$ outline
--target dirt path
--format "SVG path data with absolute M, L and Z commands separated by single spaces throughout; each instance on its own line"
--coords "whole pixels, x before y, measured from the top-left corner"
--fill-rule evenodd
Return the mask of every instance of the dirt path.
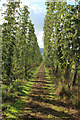
M 65 103 L 61 102 L 57 100 L 56 101 L 56 96 L 53 92 L 53 96 L 51 99 L 50 94 L 51 94 L 50 91 L 50 81 L 47 81 L 45 78 L 45 73 L 44 66 L 42 65 L 37 75 L 37 79 L 35 80 L 33 85 L 31 89 L 31 92 L 27 95 L 28 96 L 24 98 L 25 102 L 24 108 L 23 109 L 23 113 L 20 118 L 20 119 L 25 120 L 48 120 L 46 119 L 52 120 L 56 119 L 57 120 L 77 120 L 73 118 L 72 119 L 72 115 L 75 111 L 75 113 L 78 112 L 72 109 L 68 108 L 68 105 Z M 55 89 L 55 85 L 54 88 L 52 89 Z

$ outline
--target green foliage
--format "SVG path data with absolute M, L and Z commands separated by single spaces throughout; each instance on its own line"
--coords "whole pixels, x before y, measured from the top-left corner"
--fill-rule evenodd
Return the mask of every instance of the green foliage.
M 1 118 L 5 120 L 8 119 L 19 119 L 21 111 L 22 113 L 23 111 L 23 107 L 25 103 L 25 99 L 26 100 L 28 96 L 27 96 L 31 90 L 32 85 L 34 84 L 34 80 L 36 79 L 36 75 L 41 66 L 41 65 L 34 70 L 32 70 L 32 73 L 35 73 L 30 77 L 32 78 L 27 80 L 25 79 L 19 79 L 14 81 L 13 84 L 11 82 L 8 86 L 3 84 L 2 87 L 3 101 L 2 107 L 3 113 L 4 111 L 3 118 Z
M 21 9 L 20 6 L 20 2 L 15 1 L 8 1 L 8 4 L 6 6 L 6 12 L 4 12 L 4 18 L 5 20 L 3 24 L 2 25 L 2 39 L 3 43 L 2 50 L 3 48 L 2 52 L 3 56 L 2 55 L 3 63 L 3 69 L 2 67 L 3 75 L 3 81 L 8 84 L 9 84 L 15 79 L 20 78 L 20 74 L 22 74 L 22 77 L 28 77 L 28 70 L 32 68 L 34 64 L 39 65 L 41 63 L 42 57 L 40 51 L 40 49 L 37 42 L 37 38 L 35 34 L 34 26 L 29 19 L 29 15 L 28 6 L 23 6 L 25 7 Z
M 64 84 L 68 86 L 70 93 L 71 91 L 72 86 L 77 84 L 78 87 L 77 80 L 80 85 L 79 80 L 79 78 L 77 73 L 80 71 L 80 65 L 79 67 L 80 61 L 80 27 L 79 29 L 80 23 L 80 2 L 77 3 L 79 4 L 73 5 L 68 5 L 67 2 L 46 2 L 46 8 L 47 10 L 44 21 L 44 29 L 43 27 L 44 33 L 44 53 L 43 57 L 44 63 L 49 69 L 52 68 L 51 73 L 52 74 L 53 72 L 53 79 L 54 77 L 57 83 L 58 83 L 61 81 L 64 89 Z M 67 90 L 63 89 L 61 90 L 65 92 L 64 93 L 68 95 L 69 92 Z M 79 90 L 78 91 L 80 94 Z M 76 91 L 75 92 L 76 94 Z
M 20 2 L 16 0 L 15 2 L 14 0 L 12 1 L 8 0 L 6 6 L 6 10 L 3 15 L 4 15 L 4 22 L 1 26 L 2 31 L 0 38 L 0 40 L 2 36 L 2 74 L 3 84 L 2 86 L 3 102 L 4 119 L 17 119 L 18 118 L 17 114 L 19 113 L 22 108 L 22 105 L 25 103 L 21 100 L 20 96 L 24 96 L 25 92 L 26 94 L 29 92 L 32 85 L 30 82 L 31 78 L 33 80 L 32 75 L 33 77 L 33 71 L 39 66 L 42 61 L 42 57 L 40 51 L 40 49 L 37 42 L 37 38 L 35 34 L 34 26 L 31 21 L 29 17 L 29 15 L 28 6 L 24 6 L 23 8 L 20 8 Z M 26 80 L 26 85 L 25 83 Z M 27 88 L 25 87 L 28 86 Z M 6 115 L 6 118 L 5 117 Z
M 64 2 L 61 3 L 57 2 L 51 3 L 53 2 L 49 3 L 47 7 L 47 11 L 44 22 L 44 58 L 45 64 L 47 60 L 48 65 L 49 64 L 55 65 L 55 60 L 56 62 L 56 64 L 60 64 L 60 66 L 62 69 L 68 65 L 66 64 L 71 64 L 73 60 L 74 62 L 75 60 L 75 64 L 79 64 L 79 51 L 80 43 L 78 41 L 79 38 L 77 37 L 79 36 L 78 31 L 79 30 L 77 24 L 79 24 L 75 21 L 79 21 L 78 12 L 78 6 L 76 5 L 77 6 L 72 5 L 68 5 Z

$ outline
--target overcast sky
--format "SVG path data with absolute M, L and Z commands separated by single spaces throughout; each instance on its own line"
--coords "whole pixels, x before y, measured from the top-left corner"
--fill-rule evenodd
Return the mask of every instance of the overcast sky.
M 35 30 L 36 36 L 37 34 L 38 43 L 41 48 L 43 47 L 43 30 L 44 18 L 46 13 L 46 9 L 45 2 L 47 0 L 19 0 L 22 1 L 21 7 L 24 7 L 22 6 L 27 5 L 29 7 L 30 15 L 30 20 L 31 18 L 33 25 L 34 23 Z M 0 8 L 4 2 L 5 4 L 7 0 L 0 0 Z M 71 3 L 69 4 L 74 3 L 75 0 L 66 0 L 70 2 L 67 3 Z M 2 23 L 1 18 L 0 16 L 0 23 Z

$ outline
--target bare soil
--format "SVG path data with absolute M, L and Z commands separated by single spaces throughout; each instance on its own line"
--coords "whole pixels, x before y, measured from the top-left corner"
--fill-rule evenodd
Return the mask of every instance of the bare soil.
M 79 120 L 79 118 L 77 118 L 73 117 L 77 114 L 77 110 L 69 108 L 69 107 L 66 103 L 62 102 L 57 99 L 56 98 L 55 89 L 55 85 L 53 85 L 54 87 L 53 86 L 53 91 L 51 94 L 50 89 L 50 82 L 46 80 L 45 75 L 45 73 L 44 66 L 42 65 L 38 73 L 37 72 L 37 77 L 31 89 L 31 92 L 25 97 L 22 99 L 26 102 L 25 103 L 23 107 L 23 113 L 21 113 L 20 118 L 20 119 L 25 120 Z M 52 94 L 52 98 L 51 96 Z

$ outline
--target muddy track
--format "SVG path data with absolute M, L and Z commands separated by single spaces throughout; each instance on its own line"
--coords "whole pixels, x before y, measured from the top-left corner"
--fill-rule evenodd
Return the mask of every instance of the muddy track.
M 53 100 L 49 99 L 49 91 L 48 93 L 49 85 L 48 86 L 47 82 L 45 78 L 45 73 L 44 66 L 42 65 L 38 73 L 37 72 L 37 77 L 35 81 L 34 82 L 33 87 L 32 85 L 31 92 L 27 95 L 28 97 L 24 100 L 26 101 L 23 109 L 23 113 L 20 117 L 21 120 L 48 120 L 46 119 L 51 120 L 55 120 L 53 119 L 60 120 L 77 120 L 73 118 L 72 119 L 72 115 L 64 112 L 65 108 L 66 104 L 61 103 L 61 102 L 54 99 Z M 55 110 L 59 107 L 63 107 L 64 109 L 62 110 L 63 109 L 59 110 Z

